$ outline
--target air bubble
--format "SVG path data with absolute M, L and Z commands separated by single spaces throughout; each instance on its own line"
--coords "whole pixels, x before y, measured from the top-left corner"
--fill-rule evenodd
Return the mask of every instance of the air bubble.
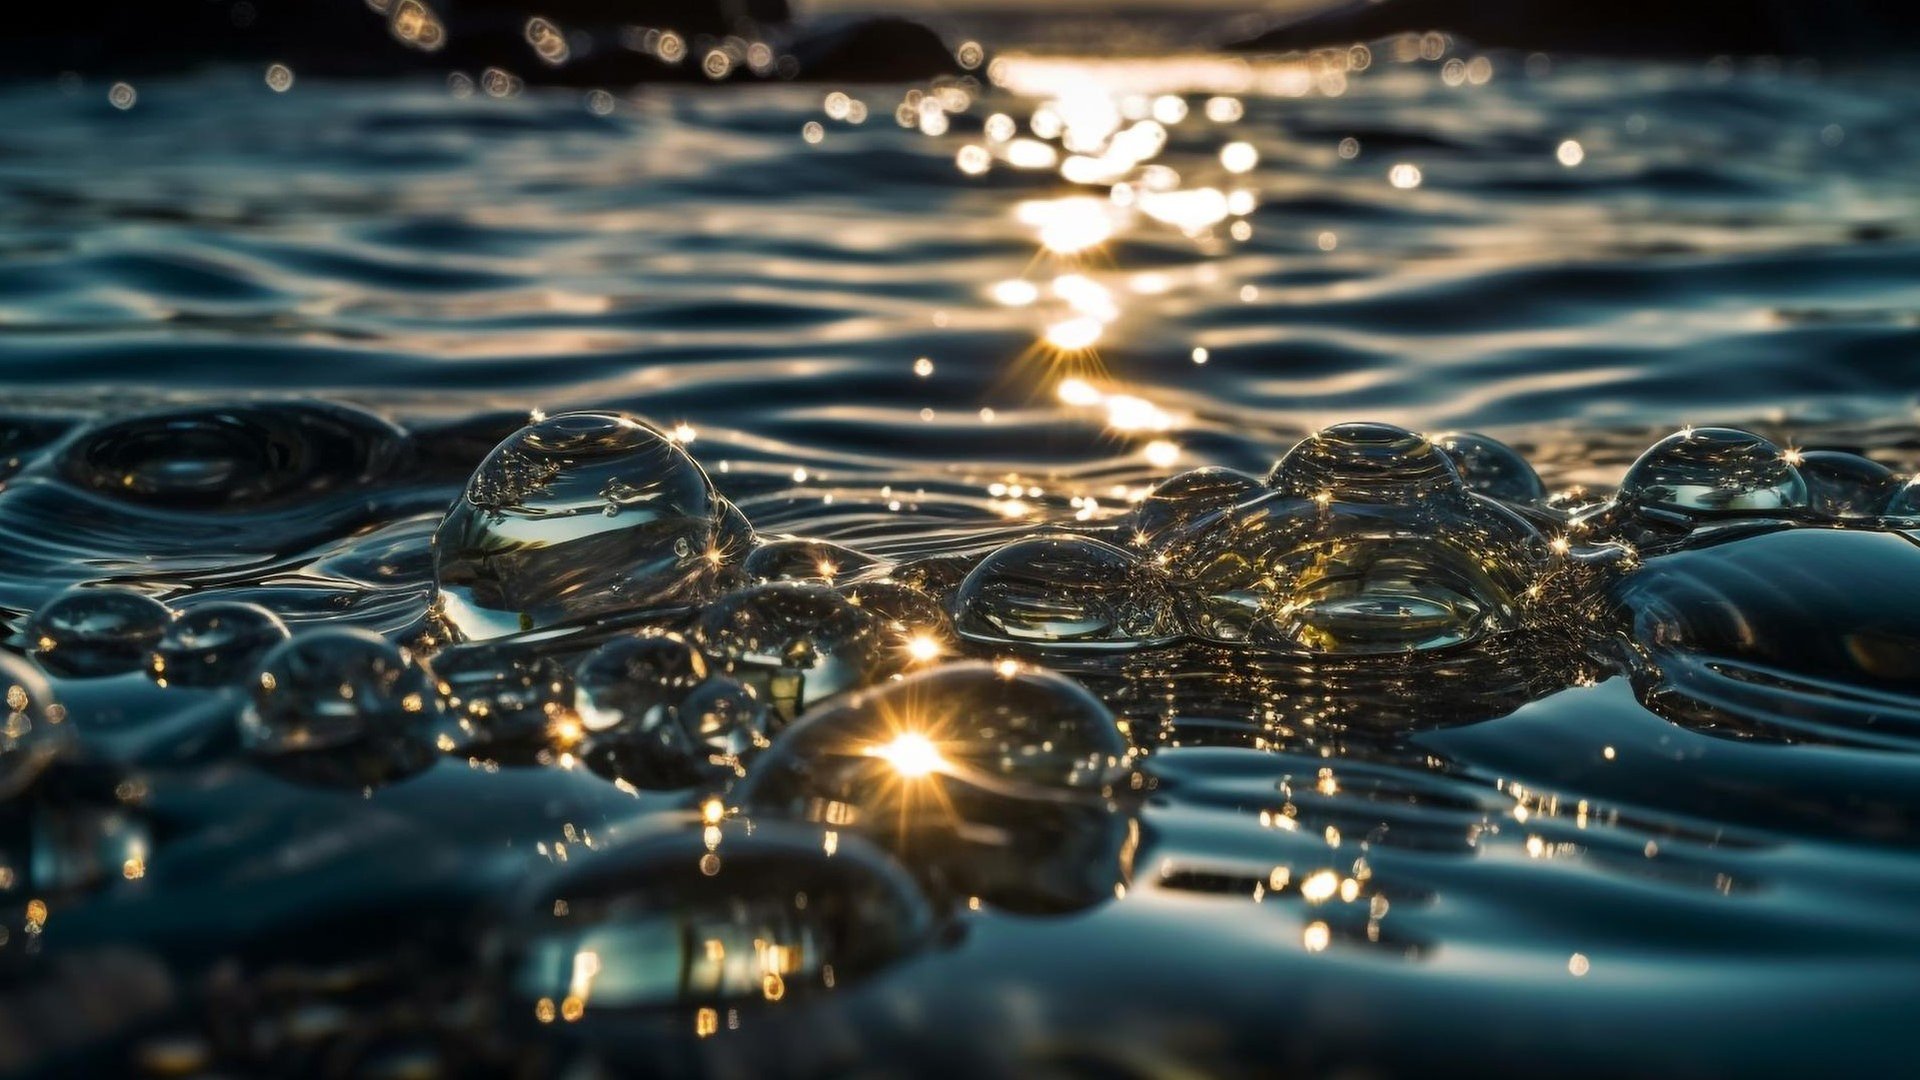
M 1873 517 L 1881 514 L 1900 485 L 1898 477 L 1886 466 L 1858 454 L 1836 450 L 1813 450 L 1800 453 L 1795 466 L 1808 486 L 1809 504 L 1815 512 L 1829 518 Z
M 1505 444 L 1484 435 L 1468 432 L 1437 435 L 1432 442 L 1451 460 L 1469 491 L 1509 503 L 1532 504 L 1544 500 L 1547 494 L 1545 486 L 1535 469 L 1520 453 Z
M 575 710 L 588 731 L 604 731 L 620 726 L 650 725 L 708 676 L 708 664 L 703 655 L 678 633 L 654 630 L 616 639 L 601 646 L 582 661 L 575 675 Z
M 879 686 L 808 715 L 778 736 L 773 747 L 754 763 L 736 797 L 749 812 L 815 820 L 864 832 L 919 863 L 936 863 L 943 879 L 1007 906 L 1028 910 L 1066 910 L 1112 895 L 1127 829 L 1108 802 L 1132 767 L 1131 748 L 1105 705 L 1078 683 L 1047 670 L 964 661 Z
M 1153 488 L 1134 511 L 1131 541 L 1142 546 L 1154 546 L 1168 537 L 1185 530 L 1210 515 L 1265 494 L 1267 489 L 1260 479 L 1240 471 L 1222 467 L 1206 467 L 1175 475 Z
M 52 599 L 33 615 L 25 631 L 35 659 L 47 670 L 58 675 L 80 678 L 117 675 L 144 667 L 175 614 L 165 604 L 133 590 L 119 587 L 81 587 L 67 590 Z
M 1679 432 L 1656 443 L 1633 463 L 1619 487 L 1618 501 L 1626 506 L 1692 517 L 1804 509 L 1810 503 L 1806 482 L 1779 447 L 1756 434 L 1735 429 L 1703 428 Z
M 890 666 L 881 622 L 827 586 L 798 582 L 779 582 L 748 587 L 722 598 L 701 613 L 694 639 L 725 671 L 753 688 L 780 719 L 789 720 L 814 704 L 882 677 Z
M 356 629 L 328 628 L 304 633 L 278 646 L 265 657 L 239 721 L 242 745 L 261 763 L 296 778 L 322 784 L 360 786 L 390 780 L 424 767 L 435 757 L 431 739 L 440 716 L 439 703 L 429 679 L 408 653 L 377 635 Z
M 745 558 L 744 569 L 749 578 L 756 583 L 776 581 L 813 581 L 830 584 L 853 581 L 870 574 L 885 572 L 884 567 L 878 560 L 854 549 L 825 541 L 787 538 L 764 542 Z
M 1050 536 L 1015 542 L 993 552 L 966 577 L 953 602 L 955 628 L 965 638 L 986 643 L 1112 647 L 1159 643 L 1178 635 L 1171 599 L 1158 575 L 1125 550 L 1085 536 Z
M 1321 498 L 1356 503 L 1405 504 L 1424 498 L 1449 497 L 1465 492 L 1463 482 L 1449 458 L 1421 435 L 1391 425 L 1357 421 L 1326 428 L 1298 442 L 1274 467 L 1268 478 L 1268 486 L 1284 494 L 1305 499 Z
M 675 442 L 636 419 L 618 413 L 582 412 L 557 415 L 526 427 L 500 444 L 481 464 L 434 537 L 439 610 L 448 623 L 468 640 L 487 639 L 608 612 L 682 604 L 698 597 L 716 534 L 717 498 L 704 472 Z
M 290 636 L 280 617 L 260 605 L 241 602 L 215 602 L 197 605 L 171 620 L 149 655 L 148 674 L 162 686 L 208 687 L 237 682 L 256 671 L 265 654 Z
M 447 713 L 454 717 L 469 740 L 467 748 L 494 759 L 531 760 L 550 745 L 554 722 L 571 713 L 576 699 L 572 676 L 556 659 L 505 642 L 446 647 L 428 662 Z

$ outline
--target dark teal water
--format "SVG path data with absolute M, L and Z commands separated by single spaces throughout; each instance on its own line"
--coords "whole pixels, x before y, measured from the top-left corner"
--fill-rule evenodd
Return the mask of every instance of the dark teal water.
M 1920 455 L 1912 408 L 1920 341 L 1920 88 L 1907 69 L 1764 64 L 1400 63 L 1007 62 L 999 88 L 957 85 L 896 123 L 908 87 L 848 88 L 870 115 L 854 125 L 819 86 L 460 96 L 437 84 L 265 82 L 252 70 L 145 81 L 123 111 L 102 82 L 0 89 L 0 453 L 0 596 L 21 689 L 0 770 L 0 1072 L 291 1075 L 584 1072 L 690 1075 L 1774 1074 L 1908 1068 L 1905 1027 L 1920 996 L 1920 557 L 1897 489 Z M 654 745 L 566 727 L 593 698 L 562 687 L 586 650 L 639 624 L 683 631 L 727 667 L 726 581 L 623 594 L 578 547 L 511 580 L 574 605 L 566 632 L 462 652 L 435 617 L 435 532 L 487 452 L 533 417 L 582 408 L 627 411 L 673 434 L 763 539 L 791 534 L 850 545 L 960 619 L 944 654 L 1061 669 L 1101 697 L 1092 709 L 1056 685 L 1009 705 L 957 680 L 926 692 L 963 729 L 997 717 L 980 776 L 933 779 L 950 804 L 939 829 L 877 795 L 789 799 L 783 784 L 827 785 L 835 730 L 871 719 L 812 667 L 826 711 L 741 749 L 746 780 L 650 772 Z M 1323 487 L 1231 498 L 1146 545 L 1135 507 L 1158 480 L 1207 464 L 1261 475 L 1304 434 L 1349 420 L 1488 432 L 1519 448 L 1555 495 L 1488 504 L 1430 487 L 1430 449 L 1332 461 Z M 188 615 L 216 601 L 264 604 L 298 635 L 355 626 L 410 648 L 387 668 L 336 638 L 262 694 L 252 658 L 204 688 L 153 677 L 139 612 L 88 624 L 105 657 L 40 646 L 47 602 L 72 585 L 129 587 Z M 1717 423 L 1771 437 L 1762 465 L 1717 452 L 1696 469 L 1713 497 L 1610 496 L 1640 451 L 1673 429 Z M 1122 554 L 1029 554 L 977 591 L 960 580 L 1002 543 L 1059 529 L 1118 542 Z M 529 713 L 439 716 L 466 668 L 528 675 Z M 1252 640 L 1218 630 L 1220 556 L 1259 566 Z M 1129 751 L 1097 784 L 1038 772 L 1093 730 Z M 1901 476 L 1831 481 L 1798 451 L 1860 451 Z M 812 623 L 800 651 L 845 659 L 851 635 Z M 667 502 L 606 487 L 608 521 Z M 847 663 L 856 685 L 939 662 Z M 1388 607 L 1313 607 L 1347 580 Z M 714 836 L 686 817 L 711 794 L 726 817 Z M 604 693 L 666 694 L 625 668 Z M 1314 533 L 1313 496 L 1351 532 Z

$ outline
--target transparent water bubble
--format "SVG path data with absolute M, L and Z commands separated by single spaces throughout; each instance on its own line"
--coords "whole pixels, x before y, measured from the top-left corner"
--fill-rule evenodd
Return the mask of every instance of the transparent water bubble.
M 1267 486 L 1290 497 L 1357 503 L 1405 504 L 1428 498 L 1450 498 L 1466 490 L 1450 458 L 1425 437 L 1394 425 L 1355 421 L 1326 428 L 1300 441 L 1272 468 Z
M 634 732 L 672 720 L 672 713 L 689 692 L 708 677 L 709 666 L 705 657 L 681 635 L 660 630 L 610 640 L 587 656 L 576 669 L 574 708 L 584 728 L 593 734 L 623 728 Z
M 1434 437 L 1433 442 L 1452 462 L 1469 491 L 1506 502 L 1528 504 L 1540 502 L 1548 496 L 1545 485 L 1532 465 L 1516 450 L 1487 436 L 1470 432 L 1451 432 Z
M 1272 494 L 1215 516 L 1170 542 L 1163 553 L 1173 588 L 1196 634 L 1226 642 L 1250 641 L 1304 652 L 1355 655 L 1403 652 L 1462 644 L 1517 626 L 1537 569 L 1547 557 L 1546 540 L 1523 518 L 1493 500 L 1468 492 L 1450 460 L 1427 440 L 1404 430 L 1378 424 L 1347 424 L 1302 440 L 1275 468 Z
M 173 410 L 139 415 L 96 426 L 82 433 L 60 456 L 59 469 L 66 480 L 112 498 L 175 509 L 241 510 L 305 497 L 386 477 L 400 460 L 407 444 L 405 433 L 382 418 L 357 409 L 319 402 L 284 402 Z
M 739 1000 L 777 1001 L 825 987 L 845 985 L 925 946 L 934 931 L 934 916 L 913 880 L 891 858 L 854 834 L 831 834 L 817 827 L 765 819 L 748 831 L 730 822 L 703 828 L 692 823 L 642 834 L 568 861 L 527 892 L 507 930 L 504 970 L 507 992 L 532 1014 L 546 1018 L 720 1005 Z
M 554 724 L 570 714 L 575 701 L 574 679 L 559 661 L 529 649 L 501 643 L 453 646 L 434 655 L 428 663 L 444 707 L 473 744 L 471 748 L 497 759 L 524 760 L 549 747 Z
M 805 716 L 777 737 L 773 747 L 753 764 L 735 796 L 748 813 L 815 820 L 866 832 L 968 891 L 985 891 L 1012 907 L 1046 907 L 1110 896 L 1125 823 L 1114 818 L 1110 800 L 1132 768 L 1131 748 L 1106 706 L 1079 684 L 1056 673 L 1018 665 L 961 662 L 884 684 Z
M 389 780 L 421 768 L 433 759 L 435 729 L 442 718 L 433 685 L 408 652 L 370 632 L 345 628 L 326 628 L 303 633 L 277 646 L 263 659 L 249 702 L 240 715 L 241 743 L 257 760 L 302 779 L 331 784 L 363 785 Z
M 674 441 L 630 416 L 604 412 L 576 412 L 549 417 L 508 437 L 483 461 L 434 537 L 439 609 L 449 624 L 467 639 L 486 639 L 612 611 L 680 604 L 696 599 L 712 562 L 708 554 L 716 536 L 717 498 L 704 472 Z
M 1785 511 L 1806 508 L 1810 502 L 1806 483 L 1785 452 L 1759 435 L 1735 429 L 1703 428 L 1678 432 L 1657 442 L 1632 463 L 1617 493 L 1618 503 L 1638 509 L 1680 515 L 1688 518 L 1748 512 Z
M 237 682 L 256 672 L 265 653 L 289 637 L 288 629 L 277 615 L 260 605 L 241 602 L 212 602 L 192 607 L 169 622 L 148 657 L 148 674 L 161 686 L 207 687 Z
M 31 782 L 66 742 L 64 729 L 60 725 L 64 719 L 64 712 L 56 702 L 48 681 L 27 662 L 11 653 L 0 651 L 0 745 L 0 802 L 11 798 Z
M 1179 634 L 1171 598 L 1155 570 L 1124 549 L 1085 536 L 1059 535 L 1018 541 L 994 551 L 967 575 L 953 600 L 954 624 L 961 637 L 988 643 L 1115 647 L 1163 642 Z
M 746 557 L 744 567 L 749 579 L 755 582 L 788 581 L 813 581 L 830 584 L 852 581 L 882 570 L 879 560 L 849 547 L 824 541 L 793 538 L 785 538 L 764 542 Z
M 1138 546 L 1156 546 L 1172 535 L 1189 528 L 1206 517 L 1265 494 L 1267 489 L 1260 479 L 1240 471 L 1222 467 L 1207 467 L 1178 474 L 1157 485 L 1134 510 L 1130 540 Z
M 1890 468 L 1856 453 L 1837 450 L 1809 450 L 1799 454 L 1795 466 L 1807 484 L 1810 506 L 1817 513 L 1830 518 L 1873 517 L 1881 514 L 1900 485 L 1899 479 Z
M 678 788 L 710 781 L 725 781 L 743 774 L 745 761 L 768 744 L 769 712 L 751 688 L 727 676 L 713 676 L 690 691 L 671 709 L 657 713 L 658 719 L 635 728 L 622 728 L 592 737 L 584 756 L 595 770 L 643 788 Z
M 695 628 L 695 640 L 727 673 L 752 687 L 780 720 L 789 720 L 816 703 L 884 676 L 896 659 L 888 655 L 886 638 L 880 621 L 829 587 L 812 583 L 778 582 L 749 587 L 720 598 L 703 612 Z
M 143 668 L 175 614 L 163 603 L 133 590 L 119 587 L 78 587 L 60 593 L 34 613 L 25 631 L 35 659 L 49 671 L 61 676 L 81 678 L 121 674 Z

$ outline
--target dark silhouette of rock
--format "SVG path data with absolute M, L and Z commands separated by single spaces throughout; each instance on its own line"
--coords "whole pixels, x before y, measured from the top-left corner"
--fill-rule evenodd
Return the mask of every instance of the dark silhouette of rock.
M 409 46 L 394 29 L 408 0 L 387 0 L 384 13 L 365 0 L 101 0 L 89 5 L 32 4 L 9 16 L 8 32 L 0 42 L 0 77 L 41 77 L 66 70 L 110 79 L 219 63 L 285 63 L 299 75 L 376 76 L 502 67 L 532 84 L 592 85 L 703 78 L 699 58 L 730 36 L 744 41 L 764 38 L 791 18 L 786 0 L 416 0 L 441 29 Z M 631 48 L 633 28 L 670 29 L 680 35 L 689 55 L 671 64 Z M 527 19 L 536 15 L 553 22 L 565 38 L 569 54 L 564 64 L 545 63 L 527 40 Z
M 857 82 L 906 81 L 962 71 L 950 47 L 933 29 L 905 18 L 879 17 L 819 21 L 806 26 L 787 48 L 798 61 L 800 78 Z
M 1246 51 L 1279 51 L 1371 41 L 1404 33 L 1437 30 L 1460 36 L 1480 46 L 1582 54 L 1638 56 L 1731 54 L 1840 56 L 1910 50 L 1920 46 L 1920 4 L 1908 0 L 1512 0 L 1354 0 L 1284 24 L 1230 47 Z

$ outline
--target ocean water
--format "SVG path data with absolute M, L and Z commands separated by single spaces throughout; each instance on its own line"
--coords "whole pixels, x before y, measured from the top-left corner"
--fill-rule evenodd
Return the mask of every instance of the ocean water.
M 1655 66 L 1418 49 L 1265 61 L 1186 53 L 1113 60 L 1002 54 L 991 77 L 912 87 L 769 85 L 579 92 L 299 79 L 280 93 L 249 69 L 144 80 L 112 100 L 105 80 L 1 88 L 0 329 L 0 590 L 13 714 L 0 751 L 0 1072 L 369 1075 L 595 1070 L 670 1075 L 1756 1074 L 1907 1067 L 1904 1028 L 1920 995 L 1920 565 L 1913 386 L 1920 363 L 1920 87 L 1907 68 L 1719 60 Z M 1505 443 L 1454 458 L 1404 430 L 1483 432 Z M 1170 490 L 1155 484 L 1203 465 L 1237 469 Z

